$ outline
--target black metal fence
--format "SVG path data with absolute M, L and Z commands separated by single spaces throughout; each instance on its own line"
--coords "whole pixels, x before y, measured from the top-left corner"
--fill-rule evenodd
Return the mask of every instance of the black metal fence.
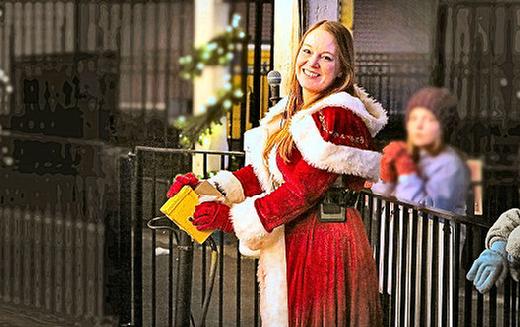
M 391 54 L 389 53 L 358 53 L 356 59 L 356 76 L 360 85 L 367 89 L 374 98 L 379 100 L 387 111 L 391 119 L 402 119 L 405 107 L 409 98 L 415 91 L 429 83 L 432 66 L 431 60 L 429 55 L 406 53 Z
M 358 204 L 373 249 L 380 278 L 380 288 L 386 326 L 519 326 L 520 285 L 509 278 L 500 289 L 493 288 L 487 295 L 479 294 L 465 278 L 470 265 L 483 249 L 485 234 L 489 226 L 473 218 L 430 209 L 365 192 Z M 183 250 L 178 248 L 175 234 L 142 228 L 149 219 L 160 215 L 159 208 L 166 199 L 165 194 L 173 176 L 201 167 L 200 177 L 208 177 L 211 171 L 222 169 L 234 170 L 242 166 L 244 158 L 241 152 L 222 152 L 192 151 L 138 147 L 133 155 L 123 161 L 127 165 L 132 161 L 133 225 L 132 301 L 128 310 L 127 321 L 139 326 L 174 326 L 178 312 L 175 304 L 184 276 L 177 275 L 180 267 L 179 259 Z M 219 253 L 217 279 L 205 326 L 259 326 L 258 293 L 256 278 L 256 261 L 240 256 L 236 237 L 219 233 L 214 233 Z M 210 251 L 207 245 L 193 246 L 192 286 L 191 309 L 195 321 L 200 321 L 202 301 L 209 288 Z M 126 186 L 121 188 L 128 189 L 129 178 L 125 176 Z
M 110 198 L 109 192 L 102 179 L 94 176 L 79 177 L 67 175 L 29 175 L 2 169 L 0 176 L 1 189 L 0 194 L 0 301 L 3 305 L 16 308 L 16 313 L 30 315 L 39 323 L 45 323 L 58 326 L 74 323 L 92 325 L 116 323 L 119 309 L 116 298 L 118 293 L 118 248 L 111 246 L 120 233 L 113 229 L 119 216 L 105 211 L 105 197 Z
M 118 161 L 122 147 L 138 144 L 176 146 L 176 131 L 170 126 L 173 118 L 191 111 L 193 92 L 191 83 L 180 79 L 178 57 L 191 53 L 194 37 L 194 0 L 143 1 L 139 0 L 109 1 L 85 0 L 0 0 L 0 69 L 9 76 L 14 92 L 8 93 L 0 80 L 1 157 L 13 158 L 10 167 L 0 163 L 0 204 L 2 211 L 0 218 L 0 259 L 0 286 L 0 304 L 22 309 L 32 316 L 42 315 L 42 321 L 61 321 L 57 325 L 78 322 L 90 326 L 104 320 L 127 322 L 144 311 L 145 326 L 150 321 L 146 307 L 129 307 L 137 288 L 131 281 L 133 265 L 131 245 L 132 190 L 127 160 Z M 231 114 L 232 125 L 240 125 L 235 131 L 239 139 L 247 127 L 245 116 L 256 122 L 261 105 L 265 102 L 261 95 L 265 78 L 261 76 L 271 64 L 273 1 L 232 1 L 223 5 L 230 17 L 234 12 L 243 15 L 241 24 L 246 30 L 245 43 L 235 49 L 235 58 L 228 71 L 239 77 L 245 96 L 240 108 Z M 182 162 L 175 162 L 176 167 L 185 167 Z M 242 148 L 238 138 L 235 148 Z
M 133 282 L 131 310 L 127 310 L 129 320 L 122 320 L 138 326 L 172 326 L 179 321 L 181 313 L 175 305 L 183 289 L 182 281 L 192 283 L 191 308 L 195 321 L 199 321 L 204 298 L 209 290 L 208 274 L 211 263 L 211 253 L 207 245 L 193 246 L 193 276 L 187 276 L 190 280 L 186 280 L 186 276 L 179 275 L 184 247 L 178 247 L 179 241 L 173 232 L 143 228 L 148 220 L 161 215 L 159 209 L 166 200 L 166 193 L 173 177 L 177 174 L 192 171 L 194 167 L 200 167 L 199 174 L 200 178 L 207 178 L 212 172 L 224 169 L 236 170 L 243 165 L 244 156 L 243 152 L 222 152 L 147 148 L 138 146 L 133 154 L 121 163 L 125 165 L 128 176 L 121 176 L 127 185 L 121 188 L 130 191 L 128 181 L 132 180 L 132 191 L 127 193 L 124 198 L 133 199 L 132 210 L 135 219 L 132 224 L 133 244 Z M 215 288 L 206 320 L 206 326 L 259 326 L 258 303 L 258 290 L 256 280 L 256 260 L 245 258 L 240 255 L 236 238 L 220 233 L 212 235 L 216 239 L 219 254 Z M 128 204 L 124 204 L 122 208 L 126 210 L 126 214 L 130 214 Z M 132 170 L 128 170 L 129 164 L 133 165 Z
M 472 263 L 479 255 L 483 249 L 485 236 L 488 226 L 468 216 L 456 216 L 448 212 L 430 209 L 369 193 L 363 193 L 363 199 L 359 206 L 375 256 L 380 278 L 380 288 L 386 324 L 390 326 L 518 326 L 520 285 L 508 277 L 504 285 L 498 289 L 494 288 L 486 295 L 479 294 L 465 277 Z

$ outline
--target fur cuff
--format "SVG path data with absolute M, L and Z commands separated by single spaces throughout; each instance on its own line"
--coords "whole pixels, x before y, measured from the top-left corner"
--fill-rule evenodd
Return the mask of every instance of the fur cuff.
M 240 182 L 231 172 L 223 170 L 219 172 L 214 176 L 207 180 L 218 189 L 224 191 L 226 198 L 232 203 L 238 203 L 242 202 L 245 198 L 244 191 L 242 186 Z
M 256 250 L 260 248 L 266 237 L 269 233 L 265 229 L 262 224 L 254 204 L 256 199 L 264 194 L 246 198 L 242 203 L 235 204 L 231 207 L 230 214 L 233 225 L 237 238 L 252 250 Z
M 348 146 L 340 145 L 325 141 L 322 137 L 314 121 L 310 115 L 308 115 L 300 119 L 292 122 L 290 127 L 291 133 L 298 149 L 306 162 L 315 167 L 321 169 L 340 174 L 345 174 L 359 176 L 373 181 L 377 181 L 379 177 L 380 155 L 378 152 L 366 150 Z

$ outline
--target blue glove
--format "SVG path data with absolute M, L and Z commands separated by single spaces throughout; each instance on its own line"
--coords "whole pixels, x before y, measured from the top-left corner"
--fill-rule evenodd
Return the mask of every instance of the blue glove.
M 487 293 L 494 285 L 499 286 L 501 285 L 508 273 L 508 266 L 506 248 L 506 241 L 494 241 L 490 248 L 483 251 L 479 257 L 474 262 L 470 270 L 465 277 L 469 280 L 472 281 L 476 288 L 481 293 Z

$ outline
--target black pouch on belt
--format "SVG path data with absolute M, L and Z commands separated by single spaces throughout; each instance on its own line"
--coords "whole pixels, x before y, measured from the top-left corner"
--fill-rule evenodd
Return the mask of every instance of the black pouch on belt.
M 340 175 L 336 180 L 333 185 L 329 188 L 319 204 L 319 218 L 321 222 L 346 222 L 346 208 L 355 208 L 361 194 L 347 188 L 344 180 L 344 176 Z

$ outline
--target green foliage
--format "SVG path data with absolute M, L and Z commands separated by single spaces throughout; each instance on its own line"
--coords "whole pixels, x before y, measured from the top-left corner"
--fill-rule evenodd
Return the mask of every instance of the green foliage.
M 191 148 L 197 143 L 202 144 L 204 137 L 211 135 L 213 126 L 221 124 L 221 118 L 225 116 L 233 106 L 240 103 L 243 97 L 243 93 L 239 86 L 232 85 L 229 75 L 226 79 L 226 83 L 222 89 L 218 91 L 216 97 L 211 97 L 206 105 L 202 108 L 201 113 L 190 117 L 180 117 L 174 122 L 174 126 L 181 130 L 180 139 L 181 146 L 187 148 Z M 237 45 L 242 43 L 246 33 L 239 27 L 240 15 L 234 15 L 232 19 L 232 24 L 228 26 L 223 34 L 217 36 L 201 47 L 194 49 L 192 54 L 180 58 L 179 62 L 181 66 L 181 76 L 185 79 L 193 79 L 200 75 L 205 67 L 211 65 L 228 65 L 233 59 L 233 51 L 236 49 Z

